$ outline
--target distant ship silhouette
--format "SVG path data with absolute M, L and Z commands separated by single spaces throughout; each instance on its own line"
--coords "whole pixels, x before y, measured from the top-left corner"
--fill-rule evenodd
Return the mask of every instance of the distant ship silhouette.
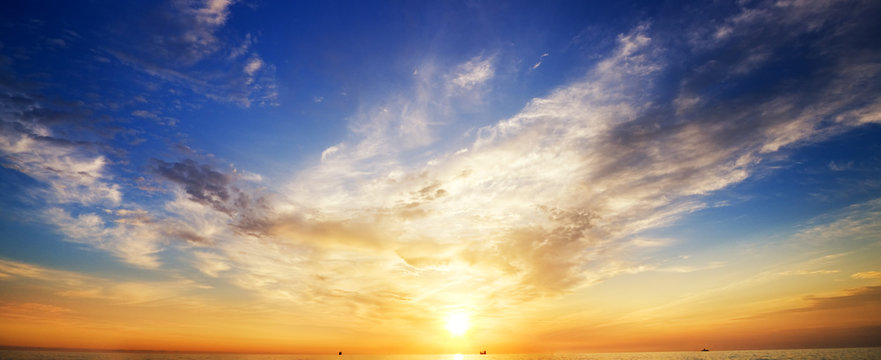
M 708 352 L 709 350 L 706 348 L 704 348 L 700 351 L 704 352 Z
M 483 350 L 482 352 L 481 350 L 479 354 L 482 355 L 486 355 L 486 350 Z

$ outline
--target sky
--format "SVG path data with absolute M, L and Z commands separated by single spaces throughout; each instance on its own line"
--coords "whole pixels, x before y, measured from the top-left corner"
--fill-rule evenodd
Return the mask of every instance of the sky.
M 881 2 L 832 0 L 613 2 L 577 1 L 27 1 L 4 1 L 0 26 L 0 346 L 187 351 L 319 353 L 536 353 L 881 346 L 881 45 Z

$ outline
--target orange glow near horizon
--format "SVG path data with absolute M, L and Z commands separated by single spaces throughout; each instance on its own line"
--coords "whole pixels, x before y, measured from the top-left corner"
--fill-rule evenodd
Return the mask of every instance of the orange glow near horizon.
M 734 297 L 741 289 L 699 295 L 695 293 L 692 300 L 678 304 L 641 299 L 631 307 L 624 301 L 613 307 L 599 298 L 582 297 L 566 315 L 554 314 L 569 305 L 558 303 L 550 308 L 524 306 L 482 314 L 480 321 L 460 310 L 437 314 L 416 312 L 407 318 L 377 317 L 368 323 L 347 318 L 340 310 L 316 308 L 310 311 L 300 307 L 284 311 L 279 303 L 254 308 L 254 304 L 230 302 L 216 305 L 237 311 L 216 309 L 199 296 L 186 299 L 165 299 L 152 303 L 125 303 L 120 299 L 92 297 L 70 297 L 58 289 L 72 280 L 60 278 L 33 281 L 6 278 L 30 290 L 17 292 L 19 300 L 5 299 L 0 319 L 0 346 L 256 353 L 468 353 L 489 349 L 492 353 L 684 350 L 706 347 L 729 349 L 859 345 L 878 333 L 876 324 L 881 320 L 881 286 L 857 288 L 842 292 L 829 292 L 813 298 L 780 296 L 773 303 L 764 299 L 770 294 L 754 293 L 753 300 Z M 617 287 L 621 293 L 629 284 L 612 280 L 603 287 Z M 32 268 L 44 274 L 74 276 L 44 268 Z M 765 285 L 745 284 L 756 289 L 773 288 L 774 281 Z M 788 284 L 788 279 L 777 279 L 778 284 Z M 404 310 L 390 308 L 391 313 Z M 589 295 L 592 288 L 582 290 Z

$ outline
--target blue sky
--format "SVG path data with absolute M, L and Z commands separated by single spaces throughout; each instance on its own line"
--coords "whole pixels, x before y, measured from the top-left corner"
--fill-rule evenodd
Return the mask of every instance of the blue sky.
M 878 295 L 881 199 L 881 51 L 878 46 L 880 6 L 870 1 L 618 2 L 286 2 L 217 0 L 137 2 L 12 2 L 5 5 L 0 33 L 0 165 L 0 302 L 15 316 L 0 338 L 0 345 L 43 345 L 11 333 L 42 323 L 35 309 L 74 316 L 70 330 L 119 323 L 124 319 L 95 311 L 93 301 L 186 311 L 194 303 L 207 315 L 210 302 L 260 304 L 270 312 L 303 318 L 300 329 L 282 329 L 307 344 L 329 344 L 335 330 L 364 340 L 380 336 L 357 326 L 312 330 L 309 319 L 345 314 L 397 336 L 428 334 L 438 320 L 425 313 L 468 313 L 474 323 L 473 338 L 423 346 L 434 351 L 452 351 L 481 342 L 517 351 L 546 351 L 517 341 L 607 328 L 639 334 L 651 325 L 601 320 L 577 304 L 609 305 L 601 299 L 631 296 L 607 313 L 633 314 L 659 308 L 672 319 L 699 318 L 689 308 L 718 314 L 715 325 L 783 313 L 784 308 L 816 310 L 820 328 L 879 329 L 878 316 L 847 323 L 831 322 L 813 298 L 847 299 Z M 156 346 L 179 349 L 211 348 L 211 331 L 192 330 L 199 346 L 172 339 Z M 599 348 L 573 335 L 549 342 L 571 351 Z M 487 335 L 503 317 L 522 325 L 502 339 Z M 741 308 L 712 300 L 729 292 L 754 293 Z M 745 338 L 719 336 L 723 346 L 783 346 Z M 127 342 L 105 333 L 89 346 L 105 347 Z M 664 348 L 644 338 L 608 346 Z M 781 317 L 774 332 L 800 327 L 796 320 Z M 244 341 L 223 350 L 245 349 L 255 342 Z M 139 298 L 125 290 L 152 288 Z M 686 336 L 669 346 L 692 346 Z M 150 340 L 147 328 L 130 330 Z M 834 344 L 854 345 L 845 335 Z M 364 342 L 361 351 L 380 351 Z

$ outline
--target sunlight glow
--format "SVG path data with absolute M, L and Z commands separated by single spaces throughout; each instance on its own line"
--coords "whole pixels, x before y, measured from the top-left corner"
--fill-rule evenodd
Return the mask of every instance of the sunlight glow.
M 458 336 L 462 336 L 469 329 L 470 325 L 470 320 L 468 314 L 459 312 L 447 314 L 446 323 L 446 329 L 453 335 Z

